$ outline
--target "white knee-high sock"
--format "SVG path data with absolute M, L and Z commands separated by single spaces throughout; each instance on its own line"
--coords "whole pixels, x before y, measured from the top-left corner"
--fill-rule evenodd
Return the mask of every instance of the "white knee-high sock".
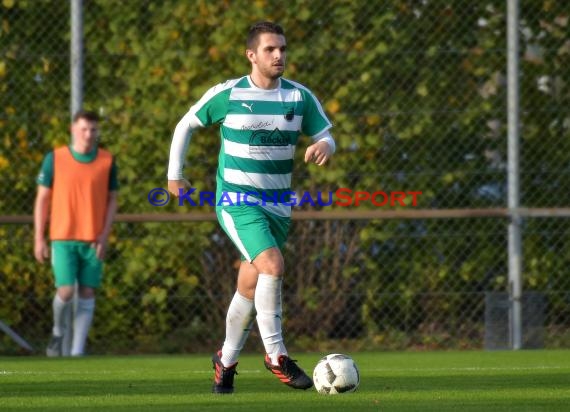
M 72 347 L 71 352 L 71 356 L 79 356 L 83 355 L 87 337 L 93 318 L 95 306 L 95 298 L 87 299 L 79 298 L 77 304 L 76 312 L 74 318 L 74 325 Z
M 60 298 L 58 294 L 56 293 L 53 299 L 52 305 L 53 311 L 53 327 L 52 331 L 53 335 L 61 337 L 63 334 L 67 325 L 66 324 L 68 318 L 69 312 L 72 308 L 72 300 L 64 301 Z
M 249 335 L 255 316 L 255 312 L 254 301 L 247 299 L 236 291 L 228 309 L 226 320 L 226 334 L 224 343 L 222 349 L 222 355 L 221 360 L 223 365 L 227 367 L 236 363 L 240 353 Z
M 275 276 L 264 274 L 259 274 L 254 300 L 257 313 L 257 322 L 260 333 L 265 349 L 273 364 L 277 365 L 279 355 L 287 355 L 282 335 L 282 309 L 281 294 L 282 278 Z

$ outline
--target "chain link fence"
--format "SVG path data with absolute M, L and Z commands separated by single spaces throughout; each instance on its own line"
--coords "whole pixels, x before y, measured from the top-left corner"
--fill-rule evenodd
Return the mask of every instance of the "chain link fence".
M 176 122 L 211 85 L 249 72 L 244 53 L 246 28 L 256 20 L 273 19 L 285 26 L 289 52 L 286 76 L 307 85 L 318 96 L 334 125 L 337 152 L 327 168 L 310 167 L 301 162 L 307 142 L 299 143 L 293 183 L 297 192 L 336 192 L 339 188 L 373 192 L 418 191 L 417 205 L 406 202 L 379 207 L 366 200 L 358 206 L 297 207 L 285 253 L 284 328 L 287 345 L 298 350 L 496 348 L 509 347 L 509 300 L 507 116 L 507 1 L 432 0 L 251 2 L 91 0 L 83 3 L 85 62 L 84 107 L 102 114 L 102 144 L 117 155 L 120 185 L 120 214 L 112 238 L 88 349 L 92 353 L 150 353 L 212 351 L 223 339 L 225 311 L 234 291 L 239 256 L 212 216 L 212 207 L 177 206 L 173 201 L 161 209 L 148 204 L 147 195 L 152 188 L 165 186 L 170 139 Z M 35 181 L 43 155 L 56 146 L 69 143 L 70 53 L 70 3 L 52 0 L 4 0 L 0 2 L 0 248 L 0 319 L 42 352 L 50 332 L 53 282 L 50 268 L 33 261 L 33 205 Z M 560 1 L 520 0 L 520 205 L 541 213 L 523 215 L 522 234 L 524 347 L 570 347 L 570 223 L 567 212 L 570 201 L 569 66 L 570 42 L 568 15 Z M 198 190 L 213 191 L 219 139 L 216 129 L 197 131 L 189 148 L 187 175 Z M 7 335 L 0 335 L 1 353 L 18 353 L 18 348 Z M 252 335 L 247 350 L 261 350 L 260 340 Z

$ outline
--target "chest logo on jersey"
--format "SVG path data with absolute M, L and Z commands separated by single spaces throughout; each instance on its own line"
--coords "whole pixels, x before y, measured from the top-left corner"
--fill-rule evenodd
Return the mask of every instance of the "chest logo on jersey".
M 256 130 L 251 136 L 249 140 L 249 149 L 250 153 L 267 153 L 276 150 L 288 150 L 291 143 L 291 138 L 283 133 L 277 128 L 273 130 Z
M 244 102 L 243 103 L 242 101 L 241 106 L 246 108 L 251 112 L 249 113 L 253 113 L 253 103 L 249 104 L 249 105 Z
M 290 122 L 294 119 L 295 115 L 295 109 L 294 105 L 288 104 L 289 105 L 284 105 L 283 110 L 284 108 L 284 117 L 286 120 L 286 121 Z

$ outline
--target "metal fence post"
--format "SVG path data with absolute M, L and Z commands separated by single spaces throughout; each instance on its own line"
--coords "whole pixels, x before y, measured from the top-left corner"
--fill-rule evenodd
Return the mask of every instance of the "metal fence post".
M 82 108 L 83 102 L 83 0 L 71 0 L 71 39 L 70 52 L 71 101 L 70 107 L 71 117 Z M 77 303 L 78 293 L 78 286 L 76 282 L 73 300 L 72 310 L 68 312 L 68 317 L 66 321 L 66 327 L 62 344 L 62 356 L 71 356 L 71 350 L 73 331 L 73 321 Z
M 83 0 L 71 0 L 71 59 L 70 63 L 71 77 L 71 117 L 77 111 L 82 108 L 83 100 Z
M 519 0 L 508 0 L 507 11 L 507 37 L 508 51 L 507 55 L 508 109 L 508 206 L 510 217 L 508 232 L 509 291 L 511 303 L 510 318 L 510 336 L 512 349 L 522 349 L 522 310 L 521 306 L 522 284 L 521 263 L 522 259 L 521 240 L 521 218 L 518 210 L 519 206 L 519 69 L 519 43 L 518 39 L 519 25 Z

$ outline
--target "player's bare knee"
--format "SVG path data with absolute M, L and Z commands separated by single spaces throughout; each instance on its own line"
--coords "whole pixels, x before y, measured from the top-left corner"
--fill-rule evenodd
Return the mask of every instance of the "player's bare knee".
M 93 299 L 95 296 L 95 291 L 93 288 L 81 286 L 80 285 L 78 293 L 80 298 L 85 299 Z
M 70 286 L 62 286 L 57 289 L 57 294 L 60 299 L 65 302 L 66 302 L 70 301 L 73 297 L 74 293 L 74 287 Z
M 257 256 L 252 263 L 253 263 L 259 273 L 262 273 L 274 276 L 283 276 L 284 270 L 284 260 L 282 254 L 278 248 L 271 248 L 264 251 Z
M 239 284 L 237 289 L 239 294 L 245 298 L 251 300 L 253 300 L 255 295 L 255 287 L 251 288 L 246 288 L 240 287 Z
M 284 271 L 284 266 L 282 262 L 274 261 L 268 261 L 264 260 L 264 261 L 255 262 L 256 267 L 260 274 L 263 274 L 275 276 L 282 276 Z
M 263 273 L 267 275 L 273 276 L 277 278 L 283 277 L 284 270 L 279 268 L 280 267 L 267 267 L 267 268 Z
M 284 270 L 284 264 L 283 259 L 273 258 L 275 259 L 262 259 L 254 261 L 254 265 L 255 264 L 259 272 L 265 274 L 279 277 L 283 276 Z

